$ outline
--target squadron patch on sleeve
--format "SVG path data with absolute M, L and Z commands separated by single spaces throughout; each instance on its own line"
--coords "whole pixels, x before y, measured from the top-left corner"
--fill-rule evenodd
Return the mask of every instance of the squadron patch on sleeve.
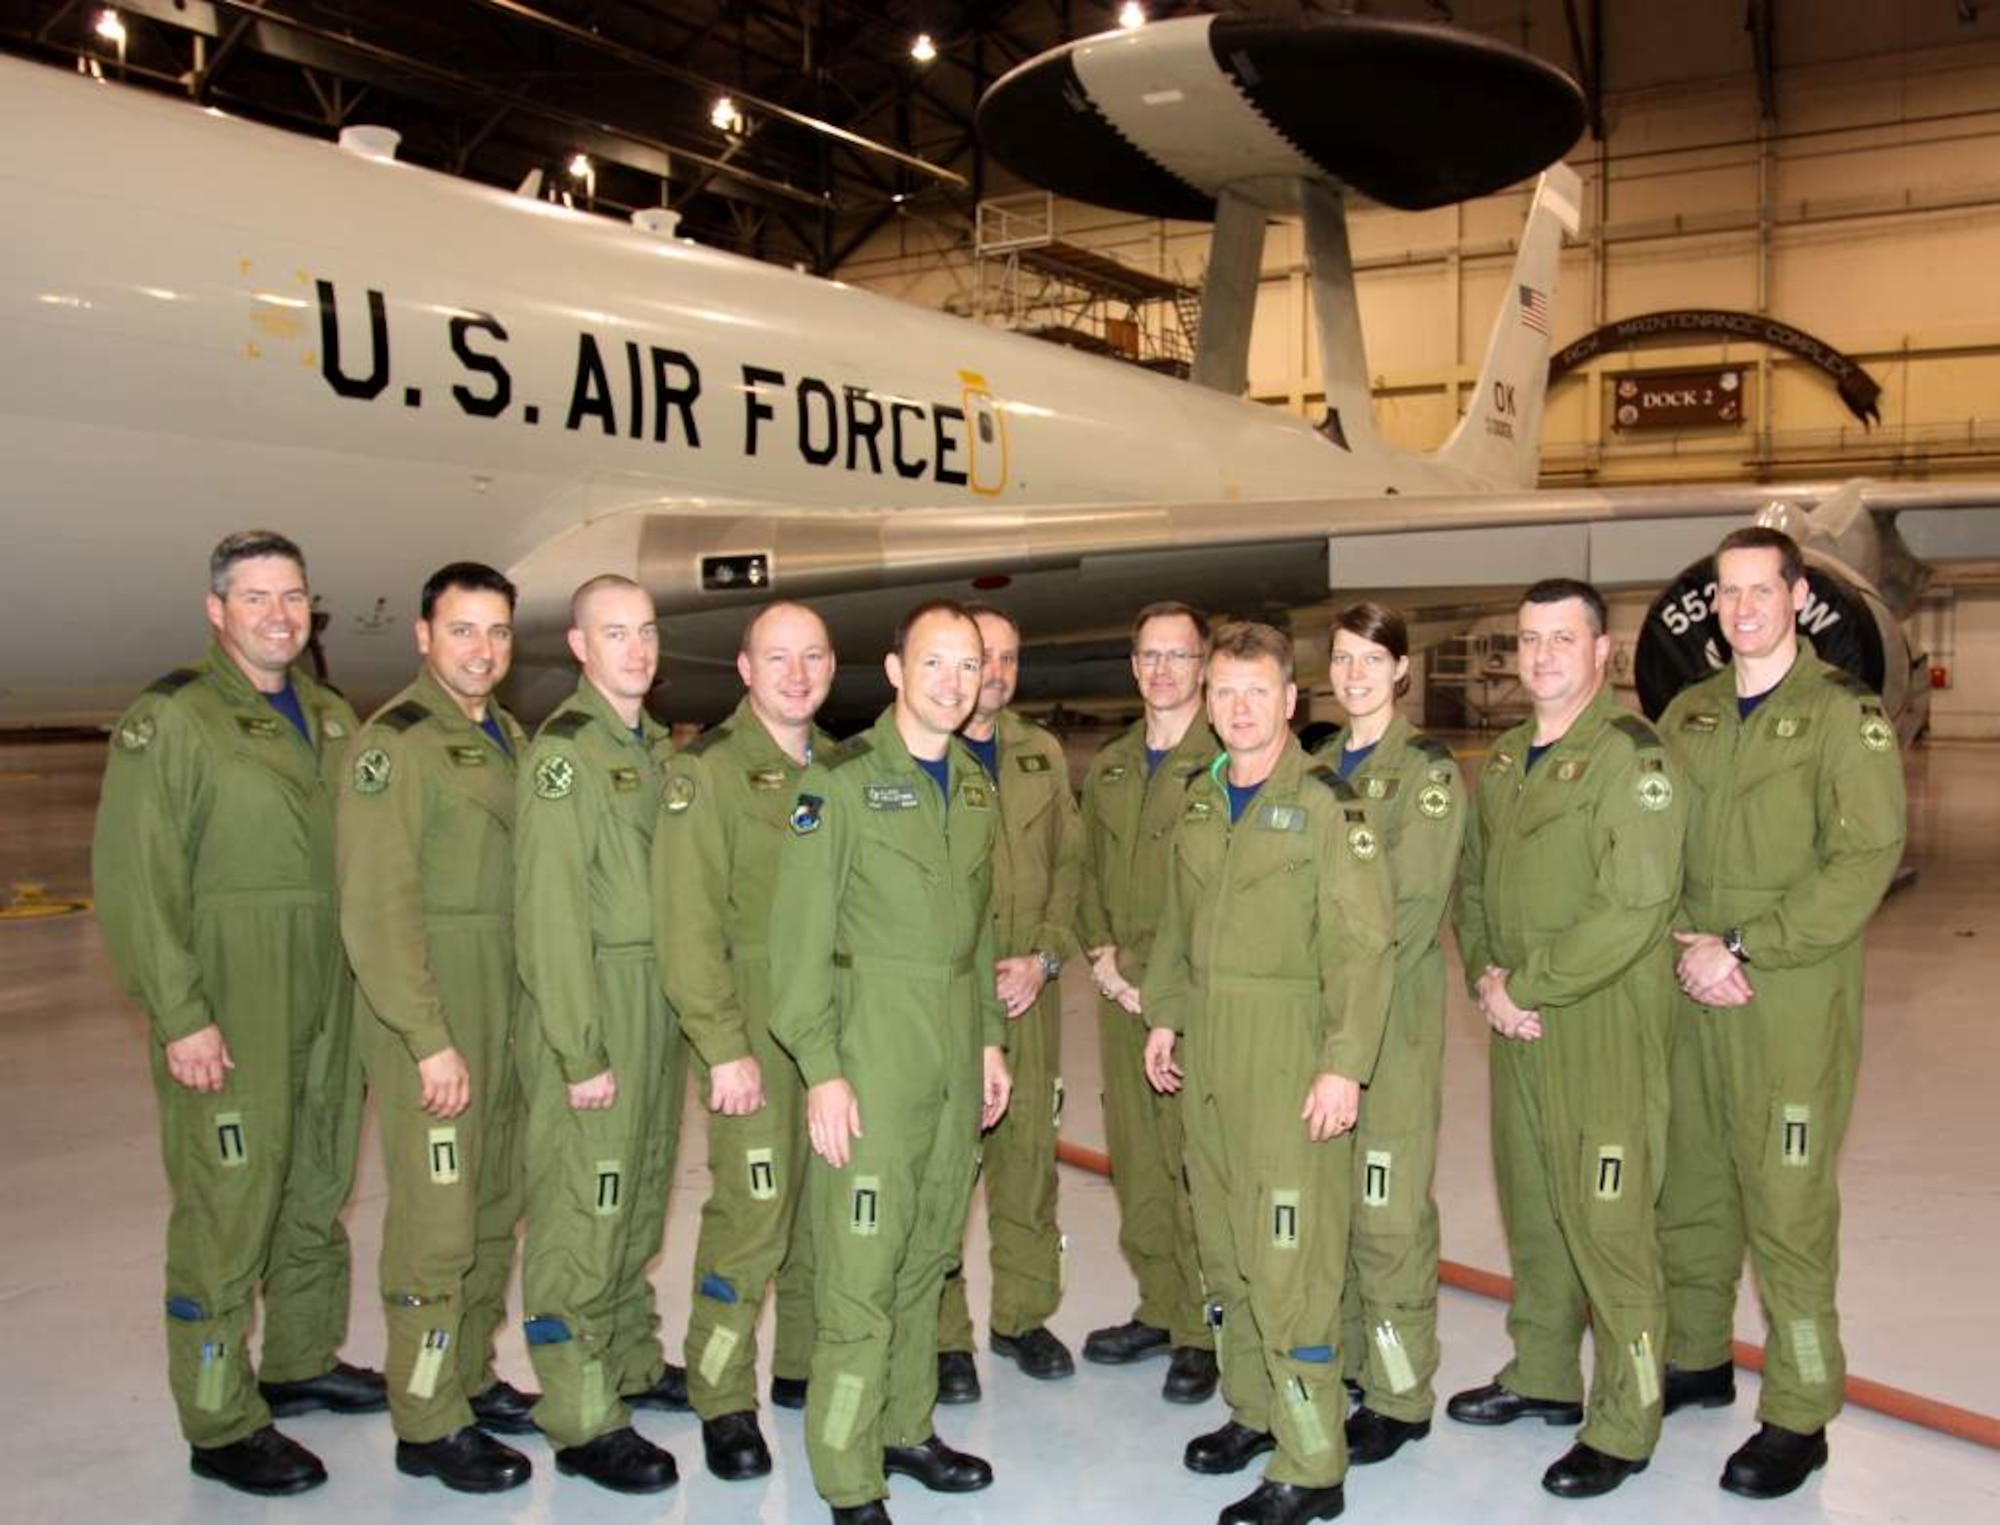
M 1871 713 L 1864 716 L 1859 734 L 1864 745 L 1872 751 L 1887 752 L 1893 747 L 1895 739 L 1893 729 L 1880 713 Z
M 1373 861 L 1380 853 L 1380 840 L 1366 824 L 1351 826 L 1347 834 L 1347 843 L 1353 856 L 1363 862 Z
M 1451 811 L 1451 793 L 1442 783 L 1434 782 L 1428 784 L 1418 792 L 1416 803 L 1420 814 L 1431 819 L 1444 819 Z
M 545 757 L 537 766 L 534 776 L 534 788 L 538 797 L 552 801 L 564 799 L 574 786 L 575 768 L 569 758 L 560 754 Z
M 123 751 L 130 753 L 142 752 L 151 744 L 156 732 L 156 725 L 152 716 L 139 716 L 124 723 L 119 729 L 117 736 L 117 745 Z
M 795 835 L 804 836 L 816 831 L 822 823 L 821 810 L 825 801 L 820 797 L 810 794 L 801 794 L 789 819 L 791 829 Z
M 380 748 L 368 748 L 356 758 L 354 768 L 354 788 L 357 794 L 370 795 L 381 793 L 389 787 L 392 774 L 392 763 L 387 753 Z
M 677 773 L 668 778 L 662 792 L 662 805 L 667 812 L 676 814 L 685 812 L 692 806 L 697 794 L 697 787 L 693 778 L 685 774 Z
M 1673 799 L 1673 790 L 1671 782 L 1662 772 L 1645 772 L 1634 786 L 1639 805 L 1650 811 L 1663 811 L 1669 808 Z

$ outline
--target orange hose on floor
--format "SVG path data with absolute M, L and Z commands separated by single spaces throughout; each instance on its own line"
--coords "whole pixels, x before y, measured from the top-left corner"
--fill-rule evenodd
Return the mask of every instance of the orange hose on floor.
M 1930 1430 L 1990 1448 L 2000 1449 L 2000 1419 L 1872 1380 L 1850 1375 L 1845 1384 L 1845 1399 L 1852 1405 Z M 1447 1260 L 1440 1261 L 1440 1281 L 1448 1286 L 1499 1301 L 1511 1300 L 1512 1280 L 1506 1276 Z M 1105 1153 L 1059 1140 L 1056 1155 L 1061 1162 L 1108 1178 L 1111 1163 Z M 1765 1362 L 1763 1347 L 1736 1341 L 1733 1352 L 1736 1365 L 1760 1373 Z

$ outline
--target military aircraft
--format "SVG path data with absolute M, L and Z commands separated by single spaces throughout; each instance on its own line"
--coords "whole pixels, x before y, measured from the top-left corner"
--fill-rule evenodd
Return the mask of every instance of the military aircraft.
M 0 419 L 9 567 L 0 613 L 0 726 L 103 723 L 144 683 L 197 648 L 205 549 L 226 530 L 266 524 L 306 546 L 331 676 L 364 706 L 399 686 L 415 661 L 408 629 L 422 578 L 445 560 L 474 557 L 505 568 L 523 587 L 519 673 L 528 710 L 568 684 L 560 633 L 569 589 L 606 569 L 637 576 L 660 600 L 669 658 L 662 713 L 700 717 L 732 702 L 734 644 L 747 607 L 778 592 L 820 604 L 855 669 L 871 667 L 897 611 L 919 597 L 1001 585 L 1034 643 L 1044 691 L 1115 669 L 1110 635 L 1147 599 L 1175 595 L 1254 614 L 1323 604 L 1335 590 L 1505 587 L 1559 569 L 1659 584 L 1713 543 L 1715 527 L 1775 504 L 1813 537 L 1821 571 L 1847 590 L 1893 708 L 1912 712 L 1911 652 L 1876 584 L 1953 534 L 1951 508 L 2000 502 L 1992 490 L 1899 486 L 1535 492 L 1553 290 L 1563 234 L 1576 228 L 1576 176 L 1557 164 L 1539 182 L 1469 410 L 1437 452 L 1399 453 L 1374 435 L 1338 195 L 1305 171 L 1278 178 L 1309 231 L 1332 428 L 1198 386 L 710 249 L 675 235 L 671 213 L 637 213 L 628 225 L 398 163 L 375 136 L 338 147 L 29 63 L 0 61 L 0 186 L 13 210 L 0 264 Z M 1841 540 L 1804 517 L 1826 504 L 1842 513 Z

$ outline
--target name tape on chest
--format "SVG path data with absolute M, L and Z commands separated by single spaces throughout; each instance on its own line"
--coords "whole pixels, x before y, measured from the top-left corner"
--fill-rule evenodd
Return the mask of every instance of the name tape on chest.
M 746 775 L 746 783 L 751 790 L 757 792 L 773 792 L 783 789 L 788 781 L 787 773 L 780 769 L 749 770 Z
M 1017 767 L 1021 772 L 1031 774 L 1046 774 L 1050 769 L 1049 759 L 1039 754 L 1020 754 L 1015 759 Z
M 1306 830 L 1307 814 L 1303 807 L 1294 805 L 1266 804 L 1258 811 L 1257 826 L 1263 830 L 1287 833 L 1301 833 Z
M 619 767 L 611 770 L 610 775 L 615 792 L 637 792 L 641 786 L 641 776 L 637 769 L 628 767 Z
M 488 761 L 487 748 L 482 744 L 454 744 L 447 747 L 448 755 L 455 766 L 464 767 L 485 767 Z
M 244 716 L 240 715 L 235 717 L 239 729 L 244 735 L 259 738 L 270 738 L 279 735 L 279 722 L 275 717 L 263 716 Z
M 864 805 L 870 810 L 883 811 L 908 811 L 920 808 L 920 798 L 915 786 L 895 783 L 881 784 L 872 783 L 863 786 Z

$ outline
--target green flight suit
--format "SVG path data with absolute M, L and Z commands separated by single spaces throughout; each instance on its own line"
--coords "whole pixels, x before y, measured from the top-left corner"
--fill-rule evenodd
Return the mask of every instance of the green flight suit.
M 631 1423 L 621 1394 L 645 1391 L 665 1369 L 655 1295 L 646 1267 L 660 1252 L 686 1083 L 682 1044 L 656 973 L 650 879 L 652 841 L 668 742 L 665 729 L 642 713 L 639 737 L 585 677 L 543 725 L 520 763 L 514 843 L 515 938 L 524 992 L 520 1067 L 527 1098 L 527 1224 L 523 1253 L 523 1301 L 528 1347 L 542 1389 L 534 1421 L 556 1447 L 575 1447 Z M 609 1109 L 573 1109 L 567 1087 L 610 1070 L 617 1096 Z
M 1492 1149 L 1514 1280 L 1508 1325 L 1516 1353 L 1497 1381 L 1525 1397 L 1570 1403 L 1583 1398 L 1579 1348 L 1588 1318 L 1596 1357 L 1582 1442 L 1627 1461 L 1649 1457 L 1658 1436 L 1665 1308 L 1655 1217 L 1667 1117 L 1666 1028 L 1673 987 L 1673 946 L 1667 932 L 1679 894 L 1686 796 L 1651 726 L 1621 709 L 1605 689 L 1529 769 L 1532 720 L 1509 730 L 1495 743 L 1479 783 L 1462 859 L 1456 923 L 1469 987 L 1489 965 L 1509 970 L 1508 995 L 1518 1006 L 1541 1013 L 1541 1038 L 1491 1040 Z
M 774 1375 L 802 1381 L 809 1377 L 814 1333 L 810 1213 L 801 1211 L 807 1150 L 803 1086 L 796 1066 L 770 1035 L 770 923 L 780 852 L 805 769 L 779 746 L 745 699 L 726 722 L 699 735 L 674 756 L 661 802 L 653 855 L 654 934 L 662 980 L 701 1068 L 701 1097 L 706 1104 L 709 1073 L 718 1065 L 754 1056 L 760 1071 L 765 1105 L 746 1117 L 708 1116 L 710 1193 L 703 1207 L 685 1352 L 691 1404 L 703 1419 L 756 1410 L 756 1332 L 767 1287 L 776 1279 Z M 811 755 L 824 756 L 836 746 L 830 736 L 813 731 Z
M 1045 1324 L 1060 1302 L 1065 1280 L 1065 1247 L 1057 1223 L 1057 1139 L 1063 1105 L 1061 982 L 1050 980 L 1032 1007 L 1009 1025 L 1008 1055 L 1014 1090 L 1008 1111 L 983 1140 L 980 1165 L 987 1191 L 992 1281 L 989 1327 L 994 1334 L 1017 1336 Z M 1078 951 L 1074 928 L 1082 843 L 1080 822 L 1061 741 L 1038 724 L 1003 710 L 996 725 L 1001 830 L 995 849 L 993 909 L 995 947 L 1002 958 L 1043 950 L 1066 960 Z M 956 1267 L 945 1283 L 939 1334 L 940 1350 L 970 1352 L 974 1343 L 962 1269 Z
M 806 1417 L 809 1456 L 818 1491 L 834 1507 L 851 1507 L 885 1497 L 883 1447 L 920 1444 L 934 1433 L 937 1314 L 944 1276 L 958 1254 L 974 1173 L 983 1102 L 983 1048 L 1005 1046 L 1006 1016 L 994 993 L 990 897 L 999 816 L 992 784 L 969 750 L 955 740 L 948 751 L 950 789 L 945 796 L 907 751 L 891 708 L 868 730 L 807 769 L 783 845 L 771 923 L 772 1031 L 795 1060 L 807 1087 L 844 1077 L 856 1092 L 862 1129 L 847 1166 L 836 1170 L 815 1156 L 808 1167 L 817 1326 Z
M 1438 1357 L 1436 1313 L 1440 1234 L 1434 1187 L 1442 1101 L 1446 966 L 1438 934 L 1451 897 L 1466 820 L 1466 797 L 1458 768 L 1448 748 L 1397 717 L 1347 781 L 1365 801 L 1386 845 L 1396 897 L 1396 970 L 1386 1036 L 1360 1111 L 1354 1147 L 1353 1215 L 1343 1310 L 1345 1375 L 1362 1386 L 1364 1404 L 1375 1412 L 1411 1423 L 1430 1419 Z M 1321 748 L 1319 759 L 1336 769 L 1348 734 L 1344 728 Z
M 1231 824 L 1224 755 L 1187 790 L 1168 871 L 1167 898 L 1142 993 L 1148 1024 L 1178 1031 L 1189 1178 L 1203 1273 L 1219 1308 L 1221 1388 L 1235 1421 L 1276 1438 L 1268 1480 L 1312 1487 L 1330 1486 L 1346 1475 L 1345 1400 L 1338 1346 L 1351 1205 L 1353 1133 L 1314 1143 L 1300 1114 L 1316 1076 L 1330 1072 L 1366 1085 L 1374 1071 L 1387 1020 L 1394 976 L 1395 900 L 1384 843 L 1354 792 L 1289 739 L 1273 771 L 1235 824 Z
M 1852 1105 L 1862 1042 L 1864 929 L 1899 864 L 1905 837 L 1905 783 L 1896 737 L 1875 693 L 1804 649 L 1747 722 L 1738 716 L 1732 666 L 1681 693 L 1662 718 L 1661 731 L 1691 791 L 1691 817 L 1680 925 L 1717 935 L 1741 927 L 1754 1000 L 1744 1008 L 1711 1010 L 1679 997 L 1673 1040 L 1674 1103 L 1660 1220 L 1668 1283 L 1669 1359 L 1677 1368 L 1704 1369 L 1730 1361 L 1736 1291 L 1747 1243 L 1769 1332 L 1758 1419 L 1803 1434 L 1818 1430 L 1841 1409 L 1845 1367 L 1835 1304 L 1839 1219 L 1836 1160 Z
M 334 792 L 357 721 L 345 701 L 295 667 L 289 678 L 313 736 L 308 742 L 215 644 L 200 664 L 164 676 L 133 704 L 116 727 L 104 777 L 92 861 L 96 911 L 121 985 L 147 1012 L 163 1157 L 173 1201 L 166 1237 L 167 1368 L 184 1435 L 197 1448 L 228 1445 L 272 1422 L 256 1383 L 314 1378 L 331 1370 L 347 1329 L 351 1254 L 340 1216 L 352 1185 L 361 1116 L 361 1077 L 353 1043 L 350 976 L 340 940 L 333 865 Z M 220 1093 L 197 1093 L 176 1083 L 165 1068 L 164 1046 L 217 1024 L 234 1062 Z M 246 1346 L 259 1286 L 265 1301 L 261 1359 L 253 1371 Z
M 524 1103 L 515 1054 L 520 995 L 514 948 L 513 843 L 517 760 L 528 739 L 512 716 L 488 704 L 510 746 L 496 746 L 427 670 L 364 726 L 340 797 L 337 844 L 343 932 L 359 988 L 357 1018 L 362 1056 L 380 1120 L 387 1190 L 379 1280 L 389 1334 L 385 1374 L 395 1434 L 416 1444 L 442 1439 L 473 1422 L 467 1399 L 493 1384 L 493 1337 L 502 1320 L 524 1194 L 521 1152 Z M 470 1070 L 471 1103 L 458 1117 L 444 1122 L 424 1111 L 418 1062 L 455 1046 Z
M 1213 1349 L 1184 1164 L 1182 1098 L 1153 1091 L 1143 1071 L 1149 1021 L 1100 996 L 1098 1001 L 1103 1117 L 1120 1222 L 1120 1248 L 1138 1283 L 1137 1321 L 1168 1330 L 1174 1347 Z M 1100 748 L 1086 776 L 1081 807 L 1084 849 L 1078 908 L 1078 931 L 1084 949 L 1116 945 L 1120 975 L 1137 987 L 1144 979 L 1165 897 L 1173 834 L 1185 807 L 1188 788 L 1222 749 L 1206 718 L 1197 716 L 1177 745 L 1149 773 L 1143 719 Z

